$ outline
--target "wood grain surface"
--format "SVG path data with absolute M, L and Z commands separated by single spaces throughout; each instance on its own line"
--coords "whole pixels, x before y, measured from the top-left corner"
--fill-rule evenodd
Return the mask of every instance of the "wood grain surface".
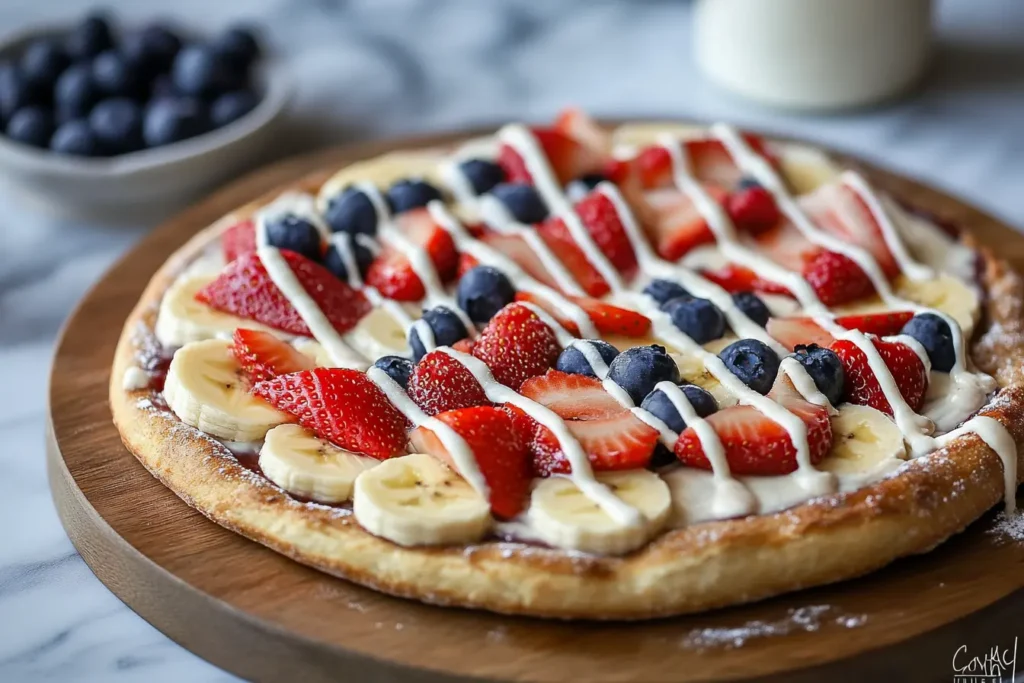
M 299 565 L 206 520 L 156 481 L 122 446 L 105 401 L 110 365 L 121 326 L 151 275 L 190 235 L 240 204 L 313 170 L 335 167 L 389 150 L 449 142 L 460 136 L 440 136 L 334 150 L 288 160 L 249 175 L 165 223 L 125 256 L 86 296 L 66 325 L 56 349 L 51 378 L 48 465 L 55 502 L 70 538 L 96 575 L 134 611 L 192 652 L 238 675 L 257 681 L 441 681 L 464 680 L 637 681 L 713 681 L 743 679 L 861 681 L 875 675 L 890 680 L 951 680 L 953 654 L 961 644 L 978 653 L 1012 641 L 1016 629 L 1024 632 L 1024 545 L 990 533 L 994 512 L 930 554 L 904 560 L 862 579 L 709 614 L 644 623 L 602 624 L 552 622 L 433 607 L 380 595 Z M 1024 239 L 1008 227 L 951 196 L 861 164 L 876 184 L 942 218 L 962 225 L 1024 269 Z M 747 639 L 741 647 L 721 643 L 723 632 Z

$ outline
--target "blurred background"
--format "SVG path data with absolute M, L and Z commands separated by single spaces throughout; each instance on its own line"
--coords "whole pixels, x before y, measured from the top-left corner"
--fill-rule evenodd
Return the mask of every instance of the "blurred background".
M 778 109 L 736 94 L 705 77 L 694 55 L 698 2 L 683 0 L 351 0 L 119 0 L 101 5 L 119 24 L 136 27 L 164 17 L 198 35 L 213 36 L 240 20 L 259 30 L 265 65 L 282 74 L 291 91 L 278 133 L 237 159 L 231 177 L 271 160 L 307 150 L 368 139 L 521 120 L 548 120 L 565 105 L 579 105 L 598 117 L 646 117 L 721 120 L 824 143 L 946 190 L 1024 228 L 1024 4 L 1018 0 L 936 0 L 920 78 L 909 91 L 875 106 Z M 0 154 L 0 439 L 0 518 L 8 520 L 0 542 L 0 680 L 153 681 L 217 681 L 233 679 L 180 649 L 133 614 L 94 579 L 68 542 L 50 503 L 43 463 L 46 379 L 54 337 L 77 300 L 117 257 L 179 206 L 160 207 L 143 218 L 134 209 L 98 218 L 67 209 L 75 186 L 99 177 L 88 170 L 71 184 L 49 183 L 44 193 L 28 193 L 22 182 L 34 162 L 24 150 Z M 86 0 L 3 0 L 0 4 L 0 33 L 15 34 L 43 25 L 71 26 L 98 6 Z M 704 55 L 723 69 L 741 68 L 744 54 L 726 47 L 732 21 L 738 31 L 772 30 L 772 22 L 742 14 L 745 0 L 704 0 L 742 12 L 702 17 L 703 38 L 722 49 Z M 878 54 L 877 33 L 845 33 L 843 61 Z M 738 77 L 770 93 L 784 92 L 764 70 Z M 807 0 L 756 0 L 762 11 L 799 9 Z M 822 52 L 820 63 L 803 55 L 801 61 L 826 67 L 838 53 L 809 39 L 807 44 Z M 794 95 L 809 104 L 824 89 L 820 83 Z M 787 27 L 813 37 L 815 26 L 786 23 Z M 890 35 L 918 30 L 900 25 Z

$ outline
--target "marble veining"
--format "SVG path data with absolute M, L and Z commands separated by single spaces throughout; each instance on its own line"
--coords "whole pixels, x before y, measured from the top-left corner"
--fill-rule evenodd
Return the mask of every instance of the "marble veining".
M 950 190 L 1017 225 L 1023 227 L 1024 119 L 1024 4 L 1013 0 L 938 4 L 939 50 L 931 77 L 915 96 L 880 109 L 821 117 L 789 115 L 760 109 L 727 96 L 700 80 L 688 51 L 689 3 L 682 0 L 557 0 L 224 0 L 178 0 L 173 15 L 212 28 L 243 16 L 274 26 L 270 44 L 293 71 L 298 86 L 291 127 L 276 155 L 344 141 L 520 119 L 545 119 L 565 103 L 578 103 L 599 116 L 660 115 L 719 119 L 822 141 Z M 127 221 L 115 225 L 57 216 L 48 207 L 28 202 L 0 179 L 0 470 L 0 681 L 227 681 L 235 679 L 178 647 L 130 611 L 95 579 L 71 547 L 54 512 L 46 482 L 43 448 L 47 372 L 55 334 L 83 291 L 155 221 Z M 94 3 L 83 0 L 54 0 L 43 3 L 0 2 L 0 27 L 10 31 L 80 13 Z M 104 1 L 130 21 L 168 12 L 168 4 L 154 0 Z

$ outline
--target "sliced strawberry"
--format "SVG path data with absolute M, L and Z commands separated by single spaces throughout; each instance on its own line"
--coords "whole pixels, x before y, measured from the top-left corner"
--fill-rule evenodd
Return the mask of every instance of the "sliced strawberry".
M 639 212 L 646 232 L 658 254 L 666 260 L 675 261 L 695 247 L 715 242 L 714 236 L 701 213 L 686 194 L 674 188 L 667 188 L 646 192 L 643 196 L 643 204 Z M 716 200 L 722 201 L 726 196 L 724 191 L 708 187 L 708 190 Z
M 603 471 L 645 468 L 649 462 L 659 438 L 657 431 L 634 416 L 630 411 L 620 408 L 619 412 L 608 417 L 585 420 L 567 420 L 566 426 L 584 450 L 594 470 Z M 571 467 L 557 439 L 548 429 L 541 427 L 536 430 L 532 447 L 534 472 L 539 476 L 571 473 Z
M 789 434 L 784 427 L 748 405 L 734 405 L 718 411 L 706 419 L 721 441 L 730 470 L 735 475 L 775 476 L 788 474 L 798 469 L 797 450 Z M 806 424 L 810 459 L 815 464 L 825 457 L 832 445 L 832 429 L 827 409 L 805 401 L 785 374 L 781 373 L 769 395 Z M 689 427 L 680 434 L 674 448 L 675 455 L 685 465 L 710 471 L 711 464 L 704 453 L 700 440 L 693 428 Z
M 881 227 L 859 194 L 841 181 L 821 186 L 811 193 L 803 196 L 799 199 L 800 205 L 817 226 L 843 240 L 867 250 L 877 262 L 887 277 L 892 278 L 900 272 L 900 268 L 887 246 Z
M 297 351 L 294 347 L 268 332 L 239 328 L 233 333 L 232 353 L 238 361 L 246 377 L 253 383 L 271 379 L 277 376 L 315 368 L 316 364 L 311 358 Z
M 522 384 L 519 393 L 547 407 L 564 419 L 597 419 L 616 415 L 623 411 L 623 406 L 610 395 L 604 388 L 601 381 L 593 377 L 566 373 L 551 369 L 546 374 L 531 378 Z
M 465 338 L 456 342 L 452 347 L 455 350 L 463 353 L 472 354 L 472 351 L 475 345 L 475 341 L 469 338 Z
M 363 373 L 353 369 L 333 368 L 317 368 L 281 376 L 255 384 L 252 391 L 279 409 L 296 417 L 301 425 L 343 448 L 379 459 L 394 457 L 405 452 L 409 423 L 401 412 L 391 404 L 384 392 Z
M 823 304 L 827 306 L 837 306 L 870 296 L 875 293 L 873 283 L 856 263 L 844 255 L 834 252 L 822 251 L 807 262 L 803 270 L 803 275 Z
M 474 257 L 466 253 L 461 253 L 459 259 L 456 277 L 456 279 L 461 279 L 465 274 L 465 273 L 479 265 L 479 261 Z
M 490 231 L 483 231 L 478 239 L 499 253 L 511 259 L 531 277 L 549 287 L 557 289 L 557 284 L 535 252 L 520 235 L 506 234 Z
M 459 268 L 459 255 L 450 234 L 434 222 L 426 208 L 421 208 L 399 214 L 395 218 L 396 225 L 406 238 L 423 249 L 427 253 L 440 281 L 447 282 L 455 277 Z M 400 250 L 387 245 L 369 266 L 366 276 L 367 285 L 377 288 L 383 296 L 400 301 L 420 301 L 426 296 L 424 286 L 407 257 Z
M 417 363 L 409 380 L 407 391 L 412 400 L 427 414 L 432 416 L 449 410 L 490 404 L 482 387 L 472 374 L 462 363 L 442 351 L 432 351 L 426 355 Z
M 804 317 L 771 317 L 767 323 L 766 330 L 769 335 L 791 351 L 798 345 L 805 345 L 816 344 L 823 347 L 827 347 L 835 340 L 828 332 L 815 323 L 812 319 Z
M 273 282 L 256 253 L 251 253 L 242 256 L 226 266 L 219 276 L 194 295 L 197 300 L 219 310 L 259 322 L 271 327 L 302 336 L 313 335 L 297 311 Z M 302 287 L 324 313 L 337 332 L 346 333 L 372 308 L 362 293 L 351 288 L 323 267 L 294 252 L 281 249 L 281 254 Z
M 584 310 L 599 333 L 603 335 L 617 335 L 626 337 L 639 338 L 647 336 L 651 325 L 650 319 L 635 311 L 618 307 L 599 300 L 583 297 L 566 297 Z M 564 315 L 560 308 L 548 300 L 528 292 L 516 292 L 515 300 L 534 304 L 552 315 L 560 325 L 575 336 L 582 336 L 575 321 Z
M 597 246 L 618 272 L 629 278 L 635 273 L 637 266 L 637 258 L 615 206 L 610 199 L 600 192 L 591 192 L 575 205 L 576 212 Z
M 531 479 L 528 454 L 525 436 L 517 432 L 516 425 L 506 411 L 488 406 L 480 406 L 439 413 L 436 418 L 451 428 L 466 442 L 487 485 L 492 512 L 499 517 L 509 519 L 519 514 L 524 508 Z M 412 442 L 417 450 L 431 454 L 458 471 L 457 462 L 434 432 L 424 426 L 413 431 Z
M 250 220 L 244 220 L 228 228 L 221 237 L 221 244 L 227 264 L 235 260 L 240 256 L 255 252 L 257 248 L 254 222 Z
M 809 241 L 790 221 L 781 221 L 775 227 L 758 233 L 754 238 L 758 250 L 763 252 L 773 261 L 787 269 L 798 272 L 802 272 L 807 261 L 822 250 L 819 246 Z
M 560 112 L 554 124 L 555 129 L 583 144 L 589 149 L 609 154 L 611 153 L 612 145 L 611 136 L 584 111 L 576 107 L 569 107 Z
M 544 373 L 553 366 L 560 352 L 555 332 L 532 311 L 523 305 L 513 303 L 506 306 L 495 315 L 480 334 L 473 349 L 473 355 L 483 361 L 489 368 L 497 381 L 517 390 L 526 379 Z
M 610 158 L 600 150 L 590 148 L 561 131 L 554 128 L 533 128 L 531 131 L 542 150 L 556 178 L 564 186 L 572 180 L 588 174 L 602 172 L 608 166 Z M 521 182 L 532 183 L 533 179 L 524 161 L 517 151 L 506 143 L 499 148 L 498 162 L 505 172 L 508 182 Z
M 779 223 L 781 216 L 779 209 L 772 194 L 759 185 L 747 185 L 739 188 L 730 194 L 725 203 L 726 209 L 733 223 L 739 230 L 755 234 L 771 228 Z
M 610 291 L 610 287 L 589 261 L 569 232 L 565 224 L 560 218 L 554 217 L 536 225 L 536 230 L 546 245 L 566 268 L 573 279 L 589 296 L 598 297 L 605 295 Z
M 850 340 L 836 340 L 830 346 L 842 362 L 845 374 L 844 397 L 851 403 L 869 406 L 893 416 L 893 410 L 885 396 L 875 372 L 869 366 L 867 357 L 863 351 Z M 922 404 L 927 387 L 928 378 L 924 364 L 911 347 L 901 343 L 872 339 L 872 343 L 887 366 L 902 396 L 912 410 L 917 411 Z
M 654 145 L 642 149 L 632 161 L 632 171 L 640 186 L 646 189 L 655 189 L 675 187 L 674 174 L 671 154 L 663 145 Z
M 905 325 L 914 316 L 914 312 L 886 312 L 836 317 L 835 322 L 846 329 L 853 329 L 881 337 L 899 334 Z
M 739 265 L 729 263 L 717 269 L 700 271 L 701 276 L 733 294 L 746 291 L 754 291 L 792 296 L 786 287 L 778 283 L 762 279 L 751 270 Z

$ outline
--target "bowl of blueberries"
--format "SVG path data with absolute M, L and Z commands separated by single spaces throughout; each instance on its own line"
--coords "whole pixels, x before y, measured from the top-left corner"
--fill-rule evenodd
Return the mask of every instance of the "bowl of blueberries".
M 254 29 L 238 24 L 211 35 L 192 34 L 163 21 L 119 31 L 108 16 L 93 13 L 71 26 L 30 30 L 0 42 L 0 167 L 15 184 L 65 212 L 81 214 L 171 207 L 195 196 L 243 168 L 272 141 L 271 130 L 284 114 L 289 93 L 288 81 L 268 61 Z

